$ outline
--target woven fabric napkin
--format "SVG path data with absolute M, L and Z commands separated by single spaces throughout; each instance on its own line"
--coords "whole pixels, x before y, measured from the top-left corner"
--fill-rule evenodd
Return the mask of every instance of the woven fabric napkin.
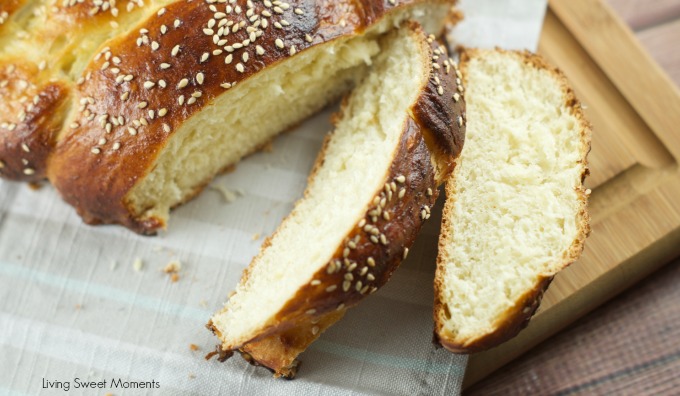
M 236 356 L 224 363 L 202 359 L 213 348 L 217 340 L 203 327 L 212 313 L 219 309 L 239 279 L 242 270 L 257 252 L 264 237 L 272 232 L 300 196 L 325 132 L 331 129 L 328 110 L 274 141 L 272 151 L 255 154 L 239 164 L 235 171 L 219 178 L 194 200 L 173 212 L 168 231 L 156 237 L 143 237 L 117 226 L 87 227 L 48 184 L 36 191 L 25 185 L 0 181 L 0 394 L 16 395 L 107 394 L 121 395 L 152 394 L 166 395 L 213 394 L 329 395 L 342 394 L 451 395 L 459 393 L 467 359 L 432 347 L 432 286 L 440 213 L 436 210 L 408 258 L 387 286 L 352 310 L 304 353 L 298 378 L 293 381 L 273 380 L 269 371 L 252 367 Z M 486 1 L 466 0 L 461 6 L 468 18 L 454 33 L 456 43 L 534 49 L 545 10 L 545 0 Z M 182 264 L 174 278 L 161 270 L 174 260 Z M 90 380 L 103 388 L 83 388 Z

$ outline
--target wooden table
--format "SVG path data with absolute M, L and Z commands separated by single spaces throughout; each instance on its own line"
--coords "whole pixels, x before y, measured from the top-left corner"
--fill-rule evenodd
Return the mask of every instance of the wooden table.
M 562 395 L 581 394 L 680 394 L 680 259 L 669 264 L 647 279 L 593 312 L 515 361 L 468 389 L 465 393 L 482 395 L 495 394 L 558 394 Z M 680 85 L 680 0 L 607 0 L 635 32 L 640 41 L 676 84 Z

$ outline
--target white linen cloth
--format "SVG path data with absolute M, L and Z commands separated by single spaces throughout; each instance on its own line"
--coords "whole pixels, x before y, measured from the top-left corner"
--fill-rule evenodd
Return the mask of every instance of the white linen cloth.
M 432 284 L 441 211 L 436 210 L 412 251 L 388 285 L 346 315 L 301 356 L 302 364 L 297 380 L 275 380 L 267 370 L 250 366 L 237 356 L 224 363 L 202 359 L 218 341 L 204 326 L 211 314 L 218 310 L 240 278 L 241 272 L 258 250 L 264 236 L 270 234 L 300 196 L 325 132 L 331 129 L 328 110 L 274 141 L 273 152 L 258 153 L 241 162 L 235 171 L 217 178 L 214 183 L 243 193 L 229 204 L 220 193 L 210 188 L 172 213 L 169 230 L 156 237 L 142 237 L 118 226 L 86 226 L 48 184 L 35 192 L 26 185 L 0 180 L 0 394 L 15 395 L 107 394 L 122 395 L 150 394 L 167 395 L 207 394 L 328 395 L 363 394 L 420 395 L 451 395 L 459 393 L 467 359 L 432 346 Z M 544 0 L 462 0 L 461 7 L 468 18 L 454 31 L 456 44 L 535 49 L 546 5 Z M 153 382 L 160 387 L 148 389 L 113 387 L 112 381 Z M 182 263 L 177 283 L 160 270 L 174 259 Z M 105 388 L 82 388 L 81 382 L 107 380 Z M 132 268 L 136 258 L 142 259 L 143 268 Z M 60 381 L 61 388 L 45 386 Z M 189 349 L 194 343 L 200 350 Z

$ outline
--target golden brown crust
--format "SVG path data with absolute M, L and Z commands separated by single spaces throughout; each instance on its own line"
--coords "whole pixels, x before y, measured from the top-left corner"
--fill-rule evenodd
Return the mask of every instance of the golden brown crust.
M 35 182 L 45 178 L 46 163 L 48 155 L 52 151 L 57 134 L 61 128 L 66 111 L 69 89 L 65 83 L 57 80 L 49 81 L 39 77 L 42 73 L 40 66 L 20 59 L 10 59 L 0 62 L 0 176 L 12 180 Z
M 442 159 L 431 152 L 424 137 L 426 133 L 450 138 L 439 151 L 449 156 L 443 159 L 445 164 L 451 163 L 460 152 L 460 145 L 454 144 L 450 123 L 440 119 L 446 115 L 455 120 L 461 113 L 439 110 L 448 105 L 454 107 L 452 94 L 457 91 L 455 82 L 457 69 L 450 65 L 450 73 L 444 73 L 445 62 L 449 62 L 446 51 L 426 36 L 419 27 L 411 23 L 410 28 L 422 46 L 424 68 L 429 74 L 423 77 L 421 93 L 412 108 L 401 135 L 401 140 L 384 180 L 384 186 L 374 197 L 365 214 L 336 250 L 328 264 L 317 272 L 288 302 L 275 318 L 272 326 L 259 332 L 254 338 L 242 345 L 232 345 L 223 339 L 223 349 L 246 351 L 249 361 L 271 368 L 277 375 L 289 377 L 295 373 L 290 370 L 297 366 L 296 357 L 303 351 L 329 326 L 340 318 L 346 309 L 353 306 L 385 284 L 405 257 L 424 223 L 430 216 L 430 210 L 438 196 L 438 182 L 432 158 Z M 462 146 L 465 127 L 462 125 L 454 130 Z M 435 61 L 439 67 L 431 67 L 434 49 L 444 52 Z M 310 182 L 324 158 L 323 152 L 317 160 Z M 454 109 L 464 109 L 461 98 Z M 250 275 L 248 268 L 244 273 L 244 280 Z M 219 330 L 213 327 L 213 331 L 220 337 Z M 438 93 L 440 85 L 445 92 Z M 439 82 L 433 85 L 436 75 Z M 263 251 L 268 245 L 268 240 L 263 246 Z M 439 122 L 431 122 L 438 118 Z
M 449 315 L 440 291 L 444 289 L 443 281 L 446 268 L 439 255 L 437 265 L 437 272 L 434 284 L 435 291 L 434 312 L 434 342 L 455 353 L 474 353 L 494 347 L 514 337 L 527 326 L 531 318 L 535 313 L 545 292 L 556 274 L 577 260 L 583 251 L 585 240 L 590 233 L 589 216 L 587 210 L 587 198 L 590 192 L 586 190 L 583 184 L 589 172 L 587 160 L 591 141 L 591 125 L 586 119 L 581 105 L 564 74 L 540 56 L 526 51 L 521 52 L 496 49 L 498 51 L 519 58 L 522 62 L 531 67 L 548 72 L 559 84 L 563 93 L 564 105 L 579 122 L 581 176 L 579 185 L 576 187 L 578 203 L 578 222 L 577 236 L 557 263 L 549 263 L 551 270 L 538 276 L 534 284 L 518 299 L 514 305 L 500 315 L 493 323 L 493 330 L 470 339 L 461 339 L 447 331 L 443 325 Z M 450 240 L 451 227 L 449 223 L 455 198 L 454 181 L 448 181 L 446 187 L 447 199 L 444 210 L 438 250 L 441 252 L 446 241 Z M 464 77 L 470 60 L 482 54 L 484 50 L 464 49 L 461 54 L 461 71 Z
M 286 9 L 268 8 L 258 2 L 254 3 L 253 15 L 269 15 L 267 26 L 250 23 L 244 0 L 242 12 L 223 19 L 242 23 L 241 28 L 225 36 L 217 37 L 219 22 L 208 28 L 209 20 L 216 21 L 213 6 L 202 1 L 178 2 L 166 7 L 164 13 L 150 18 L 126 37 L 119 37 L 107 44 L 103 56 L 93 61 L 83 73 L 89 76 L 79 88 L 79 100 L 85 99 L 88 103 L 69 122 L 78 125 L 60 140 L 49 164 L 48 176 L 67 202 L 73 205 L 88 223 L 119 223 L 141 233 L 152 233 L 164 225 L 161 219 L 134 212 L 126 197 L 133 187 L 148 174 L 174 131 L 184 122 L 233 86 L 258 72 L 310 47 L 338 38 L 358 35 L 394 10 L 427 1 L 408 0 L 392 7 L 389 2 L 357 1 L 325 1 L 297 0 Z M 430 0 L 429 3 L 450 4 L 448 0 Z

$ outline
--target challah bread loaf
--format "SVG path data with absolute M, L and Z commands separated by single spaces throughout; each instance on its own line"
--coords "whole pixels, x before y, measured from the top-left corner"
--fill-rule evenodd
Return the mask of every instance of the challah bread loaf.
M 171 0 L 112 2 L 42 0 L 24 3 L 23 9 L 7 16 L 14 28 L 2 33 L 9 45 L 0 52 L 0 74 L 4 65 L 14 70 L 28 69 L 32 77 L 16 91 L 0 88 L 0 99 L 10 104 L 0 115 L 0 175 L 12 179 L 38 181 L 46 175 L 68 203 L 72 204 L 87 223 L 119 223 L 147 235 L 166 225 L 169 209 L 191 198 L 220 171 L 261 146 L 282 130 L 289 128 L 343 94 L 364 71 L 377 50 L 376 39 L 390 27 L 406 19 L 415 19 L 437 32 L 455 0 L 355 1 L 235 1 L 213 0 L 175 1 Z M 46 101 L 27 110 L 35 96 Z M 58 86 L 59 94 L 48 95 Z
M 271 368 L 278 376 L 293 377 L 297 363 L 294 359 L 347 309 L 384 285 L 408 252 L 437 197 L 437 186 L 447 177 L 464 141 L 464 104 L 458 93 L 462 88 L 456 81 L 457 69 L 443 48 L 427 37 L 414 22 L 380 40 L 380 51 L 368 76 L 354 89 L 337 117 L 335 130 L 327 139 L 313 171 L 303 197 L 273 235 L 265 241 L 259 254 L 246 270 L 235 292 L 220 312 L 213 316 L 208 326 L 220 339 L 222 349 L 227 352 L 239 350 L 250 361 Z
M 467 89 L 465 97 L 469 113 L 465 148 L 446 187 L 447 198 L 444 210 L 435 283 L 435 339 L 451 352 L 468 353 L 490 348 L 514 336 L 525 326 L 538 307 L 544 292 L 555 274 L 578 258 L 589 233 L 589 218 L 586 210 L 587 194 L 582 184 L 588 172 L 586 156 L 590 148 L 590 127 L 583 114 L 582 108 L 562 73 L 549 65 L 541 57 L 529 53 L 479 50 L 467 50 L 462 54 L 461 69 Z

